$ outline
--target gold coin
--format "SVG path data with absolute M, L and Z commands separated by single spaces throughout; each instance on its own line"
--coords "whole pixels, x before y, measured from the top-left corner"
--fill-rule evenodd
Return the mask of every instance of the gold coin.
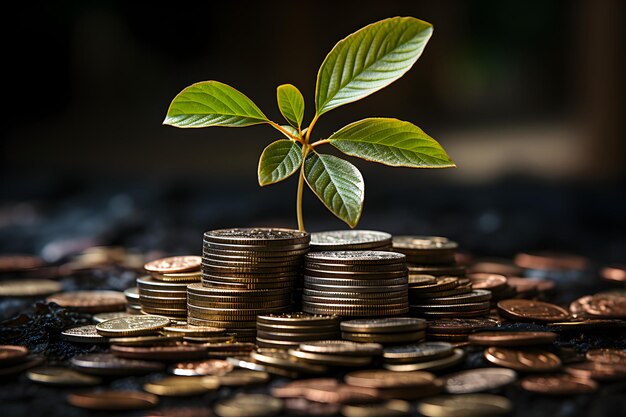
M 26 375 L 31 381 L 48 385 L 71 386 L 97 385 L 101 383 L 101 379 L 95 376 L 83 374 L 69 368 L 57 367 L 43 367 L 29 370 Z
M 365 388 L 377 388 L 382 389 L 412 387 L 419 387 L 430 386 L 435 379 L 435 375 L 429 372 L 417 371 L 401 373 L 394 372 L 387 370 L 380 370 L 367 370 L 351 372 L 345 376 L 345 382 L 350 385 Z
M 264 383 L 268 381 L 270 377 L 267 372 L 242 369 L 240 370 L 235 370 L 224 375 L 218 376 L 219 382 L 222 386 L 244 386 Z
M 282 400 L 263 394 L 245 394 L 241 393 L 233 397 L 224 400 L 218 401 L 214 408 L 214 412 L 220 417 L 270 417 L 275 416 L 281 413 L 283 409 L 283 404 Z
M 85 325 L 67 329 L 61 332 L 61 337 L 66 340 L 77 343 L 92 343 L 90 344 L 108 343 L 108 339 L 98 333 L 96 325 Z
M 60 283 L 55 281 L 40 279 L 26 279 L 22 280 L 8 280 L 0 282 L 0 297 L 27 297 L 44 296 L 56 293 L 62 290 L 62 287 Z
M 410 415 L 411 409 L 410 405 L 408 402 L 401 400 L 390 400 L 383 403 L 348 405 L 344 405 L 341 410 L 342 415 L 346 417 L 398 417 Z
M 250 357 L 256 362 L 266 365 L 274 366 L 297 372 L 314 374 L 325 373 L 327 370 L 326 366 L 314 364 L 310 364 L 296 361 L 294 357 L 290 355 L 287 351 L 280 349 L 264 348 L 260 348 L 250 353 Z
M 198 271 L 189 272 L 173 273 L 157 274 L 159 273 L 152 273 L 152 277 L 158 280 L 168 282 L 199 282 L 201 279 L 201 273 L 198 269 Z
M 200 395 L 212 390 L 218 389 L 220 385 L 218 378 L 213 376 L 170 376 L 144 384 L 143 389 L 150 393 L 161 396 L 189 396 Z
M 187 324 L 189 325 L 168 326 L 164 327 L 163 332 L 170 333 L 181 334 L 184 336 L 211 336 L 220 335 L 225 333 L 225 329 L 221 328 L 206 326 L 196 326 Z
M 325 340 L 323 341 L 315 341 L 302 343 L 300 346 L 300 350 L 313 353 L 334 354 L 343 355 L 370 356 L 381 355 L 383 349 L 382 345 L 375 343 L 362 343 L 340 340 Z
M 341 334 L 342 339 L 357 342 L 364 342 L 388 344 L 402 344 L 419 342 L 425 338 L 427 332 L 424 331 L 415 332 L 378 334 L 343 332 Z
M 428 417 L 443 417 L 452 416 L 475 417 L 495 416 L 508 415 L 512 410 L 512 403 L 505 397 L 488 394 L 465 394 L 461 395 L 437 396 L 423 400 L 418 405 L 418 412 Z
M 145 315 L 143 316 L 134 316 L 117 318 L 105 321 L 95 326 L 100 335 L 113 337 L 118 336 L 132 336 L 150 334 L 155 332 L 170 324 L 170 320 L 166 317 L 158 316 Z
M 156 260 L 149 262 L 144 265 L 144 269 L 149 272 L 166 273 L 179 273 L 199 269 L 202 261 L 202 258 L 198 256 L 176 256 Z
M 126 317 L 132 315 L 126 312 L 108 312 L 106 313 L 101 313 L 95 314 L 92 318 L 93 321 L 97 324 L 113 318 Z
M 465 354 L 463 350 L 456 348 L 451 355 L 443 358 L 415 363 L 395 364 L 387 363 L 383 364 L 383 367 L 388 370 L 398 372 L 427 371 L 433 371 L 443 369 L 454 366 L 464 360 Z

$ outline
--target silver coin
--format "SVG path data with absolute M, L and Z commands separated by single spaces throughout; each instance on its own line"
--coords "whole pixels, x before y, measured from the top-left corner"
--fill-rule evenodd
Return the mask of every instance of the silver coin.
M 453 347 L 450 343 L 444 342 L 426 342 L 414 345 L 398 346 L 385 348 L 383 352 L 383 357 L 385 360 L 390 359 L 410 359 L 415 362 L 425 361 L 437 358 L 448 356 L 453 353 Z
M 209 231 L 204 234 L 205 241 L 224 243 L 237 243 L 246 244 L 254 242 L 260 242 L 274 244 L 293 244 L 308 243 L 310 240 L 310 236 L 307 232 L 289 229 L 277 228 L 234 228 L 230 229 L 221 229 Z
M 421 250 L 446 250 L 455 249 L 459 246 L 457 243 L 448 239 L 449 238 L 434 236 L 393 236 L 393 248 L 396 249 Z
M 511 384 L 517 380 L 517 374 L 514 370 L 503 368 L 480 368 L 478 369 L 472 369 L 445 376 L 445 390 L 451 394 L 466 394 L 475 393 L 493 390 Z
M 404 254 L 386 251 L 323 251 L 319 252 L 311 252 L 305 255 L 305 260 L 309 262 L 318 263 L 330 263 L 353 264 L 375 264 L 398 263 L 402 262 L 407 258 Z
M 337 250 L 352 249 L 350 250 L 367 249 L 388 245 L 391 243 L 392 236 L 388 233 L 378 231 L 362 230 L 339 230 L 337 231 L 331 231 L 312 233 L 310 245 L 312 250 L 318 251 L 331 250 Z

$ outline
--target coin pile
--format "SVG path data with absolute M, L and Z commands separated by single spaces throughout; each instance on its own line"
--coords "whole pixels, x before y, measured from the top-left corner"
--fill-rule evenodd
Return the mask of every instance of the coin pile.
M 368 342 L 379 343 L 385 345 L 395 345 L 422 342 L 425 338 L 426 320 L 417 318 L 401 317 L 397 318 L 360 319 L 345 321 L 341 323 L 341 332 L 342 339 L 357 342 Z
M 141 309 L 144 314 L 152 314 L 161 315 L 175 319 L 185 320 L 187 316 L 187 297 L 186 288 L 188 283 L 200 281 L 200 271 L 201 258 L 197 256 L 178 256 L 159 259 L 146 263 L 143 268 L 150 274 L 137 279 L 137 284 Z
M 419 275 L 409 277 L 409 296 L 411 304 L 411 312 L 421 317 L 430 318 L 461 317 L 474 317 L 483 316 L 489 313 L 491 294 L 489 290 L 472 289 L 472 282 L 467 278 L 445 276 L 437 278 L 431 276 Z
M 126 297 L 126 312 L 130 314 L 141 314 L 141 307 L 138 287 L 127 288 L 124 292 L 124 296 Z
M 433 371 L 448 368 L 458 364 L 465 359 L 464 351 L 458 348 L 454 348 L 452 344 L 446 342 L 432 341 L 413 345 L 386 347 L 383 352 L 383 367 L 388 370 L 400 372 L 419 371 Z
M 305 256 L 305 271 L 304 280 L 303 311 L 313 314 L 329 314 L 344 317 L 374 317 L 395 316 L 408 313 L 408 300 L 407 273 L 404 254 L 381 251 L 323 251 L 310 253 Z
M 360 230 L 341 230 L 337 231 L 331 231 L 311 233 L 310 251 L 329 251 L 360 250 L 387 251 L 391 249 L 392 241 L 392 236 L 388 233 L 378 231 Z
M 339 339 L 339 316 L 317 315 L 300 312 L 295 313 L 271 314 L 257 316 L 257 332 L 256 343 L 258 347 L 273 348 L 297 348 L 300 343 L 309 341 Z
M 310 237 L 308 233 L 288 229 L 268 228 L 245 228 L 243 229 L 223 229 L 206 232 L 204 236 L 202 267 L 202 284 L 189 285 L 187 306 L 190 323 L 225 328 L 236 334 L 238 341 L 255 341 L 256 333 L 256 316 L 260 314 L 285 312 L 291 308 L 293 291 L 296 282 L 301 275 L 303 256 L 308 250 Z

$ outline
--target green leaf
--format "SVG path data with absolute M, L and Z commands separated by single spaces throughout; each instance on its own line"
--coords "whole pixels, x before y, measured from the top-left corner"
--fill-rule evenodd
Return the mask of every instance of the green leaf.
M 316 113 L 320 115 L 338 106 L 359 100 L 385 87 L 405 74 L 420 56 L 433 31 L 431 24 L 412 17 L 394 17 L 371 24 L 350 35 L 337 43 L 327 56 L 319 69 L 316 88 Z
M 206 81 L 191 85 L 179 93 L 170 104 L 164 124 L 184 128 L 196 128 L 212 126 L 241 127 L 264 123 L 269 120 L 263 113 L 249 98 L 237 90 L 227 85 L 217 81 Z
M 295 128 L 289 125 L 281 125 L 281 127 L 291 134 L 293 136 L 298 137 L 299 135 L 298 130 Z
M 304 166 L 305 178 L 310 188 L 330 211 L 353 228 L 357 225 L 362 212 L 364 197 L 364 183 L 362 175 L 356 167 L 347 161 L 331 155 L 318 154 L 313 152 L 306 158 Z
M 272 143 L 265 148 L 260 157 L 258 169 L 258 180 L 260 185 L 263 186 L 282 181 L 292 175 L 300 166 L 302 162 L 302 151 L 300 146 L 297 142 L 289 140 L 279 140 Z
M 390 118 L 368 118 L 350 124 L 336 132 L 329 137 L 330 143 L 344 153 L 371 161 L 378 162 L 386 165 L 419 168 L 440 168 L 455 167 L 454 163 L 449 157 L 439 143 L 416 126 L 411 123 Z
M 277 98 L 279 109 L 284 118 L 295 128 L 300 128 L 304 115 L 304 111 L 305 105 L 303 96 L 297 88 L 290 84 L 285 84 L 277 87 Z

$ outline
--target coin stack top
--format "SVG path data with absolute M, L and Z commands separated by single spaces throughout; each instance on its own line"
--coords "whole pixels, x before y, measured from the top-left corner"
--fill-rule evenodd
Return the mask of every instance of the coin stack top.
M 303 311 L 314 314 L 333 314 L 344 317 L 375 317 L 400 315 L 408 312 L 408 300 L 407 273 L 404 254 L 384 251 L 322 251 L 308 253 L 305 258 L 305 267 L 303 305 Z
M 378 231 L 362 230 L 339 230 L 335 231 L 330 231 L 311 233 L 311 251 L 327 251 L 350 250 L 381 250 L 383 251 L 391 249 L 392 236 L 388 233 Z
M 189 286 L 187 304 L 190 324 L 211 326 L 229 329 L 239 341 L 254 342 L 256 337 L 256 316 L 260 314 L 285 312 L 291 309 L 294 285 L 300 279 L 303 256 L 308 250 L 310 238 L 308 233 L 289 229 L 273 228 L 235 228 L 209 231 L 204 234 L 202 265 L 202 285 L 194 284 Z

